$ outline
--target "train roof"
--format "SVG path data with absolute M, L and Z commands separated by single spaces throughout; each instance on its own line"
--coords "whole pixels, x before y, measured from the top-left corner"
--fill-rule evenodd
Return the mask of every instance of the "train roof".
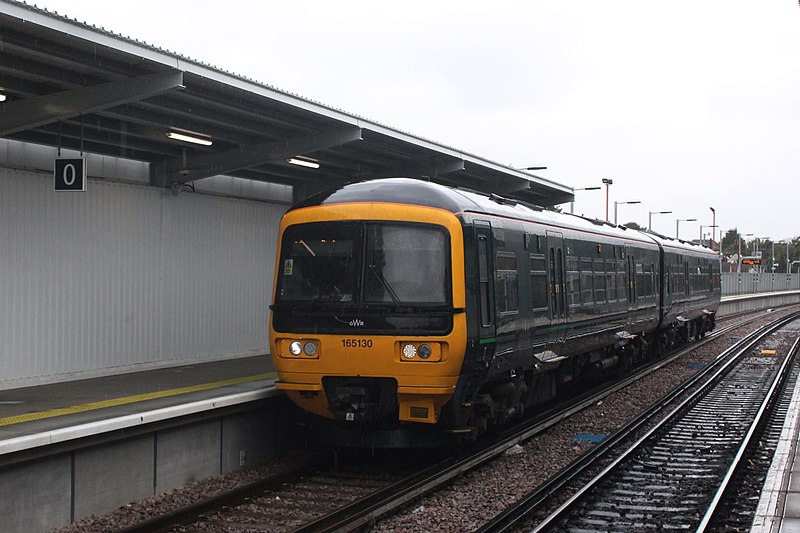
M 652 233 L 639 231 L 616 225 L 600 220 L 545 210 L 541 207 L 498 195 L 451 187 L 413 178 L 396 177 L 370 180 L 348 184 L 317 194 L 296 205 L 291 209 L 341 203 L 381 202 L 410 204 L 443 209 L 456 214 L 484 214 L 498 217 L 529 221 L 559 228 L 655 245 L 685 253 L 714 254 L 712 250 L 701 246 Z
M 707 247 L 690 242 L 679 240 L 655 233 L 649 232 L 644 233 L 663 247 L 667 252 L 688 253 L 717 256 L 717 252 Z

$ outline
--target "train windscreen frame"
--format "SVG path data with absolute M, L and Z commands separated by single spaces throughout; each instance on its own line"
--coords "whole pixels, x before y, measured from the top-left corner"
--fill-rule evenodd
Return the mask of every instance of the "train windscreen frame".
M 276 331 L 304 333 L 358 334 L 445 334 L 451 330 L 453 309 L 451 283 L 450 238 L 445 228 L 432 224 L 378 221 L 334 221 L 298 224 L 287 227 L 282 238 L 276 294 L 273 309 L 273 326 Z

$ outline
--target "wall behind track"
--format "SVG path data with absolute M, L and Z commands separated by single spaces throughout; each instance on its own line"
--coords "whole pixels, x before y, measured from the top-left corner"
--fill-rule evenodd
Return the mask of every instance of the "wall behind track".
M 268 306 L 271 295 L 278 222 L 286 207 L 270 203 L 187 193 L 174 196 L 167 191 L 142 185 L 90 180 L 87 192 L 54 192 L 52 176 L 40 173 L 0 168 L 0 389 L 195 361 L 267 353 Z

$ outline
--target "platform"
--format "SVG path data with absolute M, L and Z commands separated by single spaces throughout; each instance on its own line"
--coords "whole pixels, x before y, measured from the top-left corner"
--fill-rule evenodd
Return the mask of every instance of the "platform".
M 271 358 L 266 355 L 202 363 L 75 381 L 0 391 L 0 455 L 40 446 L 133 426 L 265 397 L 272 391 L 276 375 Z
M 774 456 L 757 509 L 751 533 L 800 533 L 800 441 L 800 380 L 795 385 L 790 406 L 789 406 L 779 444 Z

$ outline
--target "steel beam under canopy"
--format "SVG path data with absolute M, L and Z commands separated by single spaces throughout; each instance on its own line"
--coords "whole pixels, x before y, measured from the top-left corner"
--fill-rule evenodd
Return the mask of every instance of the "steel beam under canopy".
M 405 166 L 393 169 L 391 173 L 399 176 L 420 177 L 437 177 L 443 175 L 465 170 L 465 160 L 453 158 L 444 160 L 432 160 L 416 165 Z
M 182 86 L 184 74 L 180 71 L 171 71 L 124 79 L 88 87 L 84 87 L 8 103 L 0 107 L 0 136 L 6 136 L 28 129 L 36 128 L 53 122 L 66 120 L 154 96 Z

